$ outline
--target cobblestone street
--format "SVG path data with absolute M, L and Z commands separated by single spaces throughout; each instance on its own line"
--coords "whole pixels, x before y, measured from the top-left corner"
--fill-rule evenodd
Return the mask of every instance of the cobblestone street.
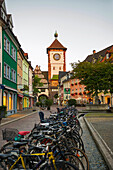
M 100 153 L 97 148 L 95 143 L 89 132 L 87 127 L 83 119 L 81 117 L 80 119 L 81 125 L 83 129 L 83 136 L 82 136 L 84 143 L 86 154 L 88 157 L 90 165 L 90 170 L 98 170 L 96 169 L 102 170 L 106 170 L 108 169 Z

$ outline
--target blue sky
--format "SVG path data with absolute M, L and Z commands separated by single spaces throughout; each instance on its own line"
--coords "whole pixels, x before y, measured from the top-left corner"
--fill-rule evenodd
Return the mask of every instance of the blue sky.
M 6 4 L 7 12 L 12 14 L 13 21 L 14 25 L 14 33 L 18 38 L 22 48 L 26 53 L 27 51 L 33 67 L 35 68 L 36 65 L 40 65 L 42 70 L 48 70 L 48 59 L 46 51 L 46 48 L 51 45 L 54 40 L 54 33 L 56 29 L 58 33 L 58 40 L 67 48 L 66 57 L 66 67 L 67 71 L 71 70 L 70 62 L 77 62 L 78 60 L 83 61 L 88 55 L 92 54 L 93 50 L 99 51 L 113 44 L 113 0 L 53 0 L 5 0 Z

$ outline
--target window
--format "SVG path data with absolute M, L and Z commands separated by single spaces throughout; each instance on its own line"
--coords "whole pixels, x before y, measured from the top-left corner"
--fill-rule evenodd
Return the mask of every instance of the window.
M 13 68 L 11 71 L 11 80 L 13 80 Z
M 4 37 L 4 48 L 6 51 L 6 37 Z
M 16 82 L 16 72 L 14 70 L 14 82 Z
M 7 66 L 7 77 L 9 80 L 10 76 L 10 68 L 11 67 Z
M 14 59 L 16 62 L 16 50 L 14 48 Z
M 12 94 L 10 92 L 9 97 L 9 110 L 12 110 Z
M 61 67 L 59 67 L 59 70 L 61 70 Z
M 10 43 L 7 39 L 7 51 L 10 55 Z
M 55 67 L 53 67 L 53 70 L 55 70 Z
M 4 62 L 4 75 L 6 78 L 6 64 Z
M 11 80 L 15 82 L 16 82 L 16 71 L 12 69 L 11 70 Z
M 12 46 L 11 50 L 11 54 L 12 58 L 16 61 L 16 51 L 14 47 Z
M 7 106 L 7 94 L 8 93 L 4 92 L 3 97 L 3 105 L 6 106 Z
M 11 52 L 11 54 L 12 58 L 14 54 L 13 51 L 14 49 L 12 45 Z
M 10 53 L 10 43 L 8 39 L 4 36 L 4 46 L 5 52 L 6 50 L 9 55 Z
M 106 59 L 109 59 L 109 53 L 106 54 Z
M 10 78 L 10 68 L 5 62 L 4 65 L 4 77 L 8 78 L 9 80 Z

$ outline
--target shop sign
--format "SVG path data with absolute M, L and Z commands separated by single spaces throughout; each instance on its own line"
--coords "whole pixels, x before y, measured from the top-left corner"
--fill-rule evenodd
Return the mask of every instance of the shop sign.
M 70 94 L 70 88 L 64 88 L 64 94 Z

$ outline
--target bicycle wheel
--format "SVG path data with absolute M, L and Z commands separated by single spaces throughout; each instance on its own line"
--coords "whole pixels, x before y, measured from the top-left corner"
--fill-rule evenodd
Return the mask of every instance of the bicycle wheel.
M 67 162 L 67 161 L 72 164 L 78 168 L 80 169 L 78 170 L 85 170 L 85 168 L 82 162 L 79 158 L 79 157 L 74 154 L 75 153 L 71 153 L 67 152 L 69 153 L 64 153 L 63 155 L 59 155 L 59 153 L 55 158 L 55 160 L 62 160 Z
M 55 161 L 55 168 L 53 164 L 53 163 L 46 162 L 43 166 L 38 169 L 41 170 L 79 170 L 77 167 L 70 163 L 65 161 L 59 160 L 60 161 Z
M 89 162 L 87 157 L 85 153 L 80 149 L 75 147 L 71 147 L 70 150 L 72 152 L 81 160 L 85 168 L 85 170 L 89 170 Z

